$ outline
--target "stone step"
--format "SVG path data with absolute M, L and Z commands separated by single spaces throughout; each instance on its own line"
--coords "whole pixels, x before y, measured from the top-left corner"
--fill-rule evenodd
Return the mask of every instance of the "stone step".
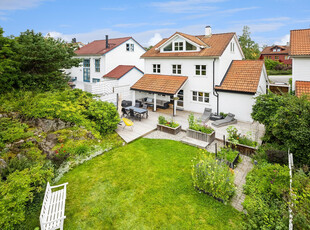
M 183 143 L 193 146 L 204 149 L 209 145 L 209 143 L 204 141 L 199 140 L 192 138 L 185 136 L 187 137 L 185 137 L 180 141 Z

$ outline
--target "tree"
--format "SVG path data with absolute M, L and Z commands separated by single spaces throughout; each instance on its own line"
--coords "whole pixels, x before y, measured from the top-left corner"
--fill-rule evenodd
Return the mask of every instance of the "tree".
M 243 29 L 243 33 L 240 37 L 239 35 L 239 42 L 246 59 L 254 60 L 259 58 L 260 54 L 259 47 L 259 45 L 253 41 L 252 40 L 250 36 L 251 32 L 250 33 L 250 29 L 248 26 L 244 26 Z

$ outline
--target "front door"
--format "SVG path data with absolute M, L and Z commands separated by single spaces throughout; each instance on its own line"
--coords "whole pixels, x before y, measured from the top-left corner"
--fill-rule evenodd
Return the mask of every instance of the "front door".
M 177 95 L 178 99 L 179 98 L 177 102 L 177 109 L 179 109 L 183 110 L 184 108 L 184 91 L 182 90 L 180 90 Z

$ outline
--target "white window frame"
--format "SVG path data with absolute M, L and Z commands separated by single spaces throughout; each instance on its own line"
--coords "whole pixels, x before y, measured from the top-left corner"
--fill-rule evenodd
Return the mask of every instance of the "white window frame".
M 161 65 L 159 64 L 153 64 L 153 73 L 160 73 L 161 71 Z
M 201 65 L 195 65 L 195 76 L 198 76 L 203 77 L 207 76 L 207 65 Z M 205 67 L 205 74 L 202 74 L 203 68 L 203 66 Z M 199 71 L 198 75 L 197 72 L 197 71 Z M 196 68 L 199 67 L 198 69 Z
M 180 41 L 176 41 L 172 43 L 174 44 L 173 47 L 174 51 L 182 51 L 183 53 L 184 49 L 184 42 L 183 41 L 179 42 Z M 178 50 L 176 50 L 176 47 L 178 47 Z M 182 50 L 180 50 L 180 47 L 182 47 Z
M 130 44 L 130 51 L 133 52 L 134 52 L 134 44 Z
M 128 43 L 126 43 L 126 51 L 130 51 L 130 44 Z
M 182 73 L 182 65 L 180 64 L 172 64 L 172 74 L 175 75 L 181 75 Z M 175 69 L 175 73 L 174 72 Z M 175 65 L 175 68 L 174 67 Z
M 197 103 L 206 104 L 210 104 L 210 92 L 205 92 L 196 90 L 192 90 L 194 91 L 191 91 L 191 101 Z M 206 103 L 205 99 L 208 98 L 207 102 Z M 200 92 L 203 95 L 201 96 L 200 97 Z M 206 94 L 208 94 L 208 97 L 206 97 Z M 202 101 L 199 100 L 201 97 Z M 196 97 L 196 99 L 193 98 Z

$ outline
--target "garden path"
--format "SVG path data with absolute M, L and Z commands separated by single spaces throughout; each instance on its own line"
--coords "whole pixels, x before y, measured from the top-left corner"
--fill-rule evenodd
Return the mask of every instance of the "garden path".
M 249 171 L 253 168 L 253 165 L 250 157 L 244 155 L 240 155 L 242 159 L 242 162 L 238 164 L 235 170 L 234 169 L 235 175 L 235 183 L 237 187 L 236 193 L 234 197 L 232 198 L 231 203 L 232 206 L 239 211 L 243 211 L 243 207 L 242 204 L 245 198 L 245 194 L 243 192 L 243 185 L 245 184 L 246 180 L 246 176 Z

